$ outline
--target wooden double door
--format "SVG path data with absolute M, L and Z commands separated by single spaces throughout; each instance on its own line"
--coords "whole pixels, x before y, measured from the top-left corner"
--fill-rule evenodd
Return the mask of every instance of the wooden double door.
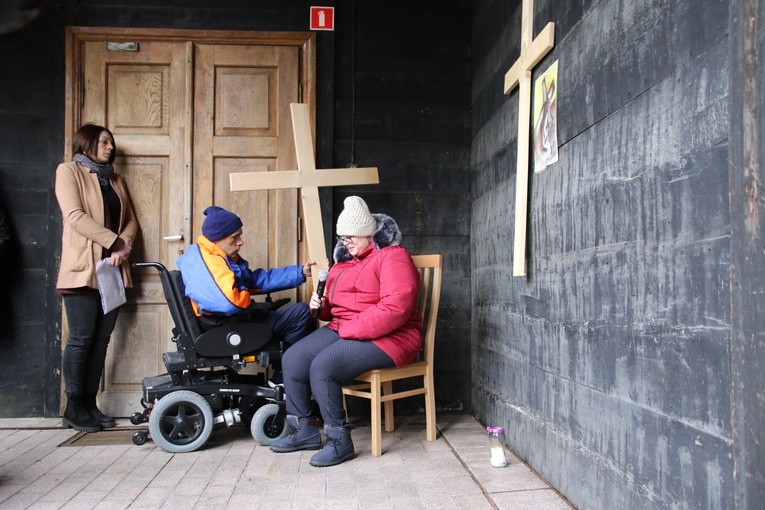
M 309 33 L 256 33 L 72 28 L 67 31 L 67 72 L 66 159 L 71 159 L 71 136 L 82 123 L 91 122 L 106 126 L 113 132 L 118 151 L 115 168 L 126 180 L 141 229 L 130 262 L 157 261 L 174 270 L 177 258 L 200 234 L 204 208 L 213 204 L 236 212 L 243 220 L 245 244 L 241 252 L 253 267 L 274 267 L 303 262 L 298 191 L 274 190 L 231 193 L 228 176 L 231 172 L 261 172 L 297 169 L 289 106 L 293 102 L 306 102 L 314 112 L 314 36 Z M 122 307 L 108 352 L 100 404 L 106 413 L 125 417 L 140 409 L 141 379 L 164 372 L 161 353 L 176 349 L 171 339 L 172 324 L 156 270 L 133 270 L 134 289 L 128 291 L 128 303 Z M 277 295 L 299 299 L 294 289 Z

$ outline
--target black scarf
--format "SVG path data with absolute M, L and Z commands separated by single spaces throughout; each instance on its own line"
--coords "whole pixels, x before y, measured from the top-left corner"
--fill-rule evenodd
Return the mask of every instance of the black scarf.
M 109 180 L 113 172 L 113 163 L 97 163 L 84 154 L 78 153 L 73 157 L 74 161 L 83 165 L 91 170 L 91 173 L 96 173 L 101 186 L 104 190 L 109 188 Z

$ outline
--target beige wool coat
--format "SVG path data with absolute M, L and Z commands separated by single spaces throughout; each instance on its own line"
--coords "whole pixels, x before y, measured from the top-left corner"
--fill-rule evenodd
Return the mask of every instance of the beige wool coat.
M 95 273 L 95 265 L 102 257 L 103 249 L 111 247 L 119 236 L 104 226 L 104 201 L 97 175 L 85 167 L 74 162 L 61 163 L 56 170 L 55 192 L 63 217 L 63 225 L 61 259 L 56 288 L 65 289 L 84 287 L 97 288 Z M 113 172 L 110 182 L 121 202 L 121 211 L 118 231 L 120 237 L 131 246 L 137 233 L 138 226 L 125 183 L 119 175 Z M 121 265 L 123 280 L 127 288 L 133 286 L 128 263 L 124 261 Z

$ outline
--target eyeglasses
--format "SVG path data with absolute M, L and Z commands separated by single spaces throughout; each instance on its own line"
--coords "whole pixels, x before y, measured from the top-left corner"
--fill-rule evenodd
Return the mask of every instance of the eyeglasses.
M 338 236 L 336 237 L 337 241 L 338 241 L 342 243 L 353 243 L 352 236 Z

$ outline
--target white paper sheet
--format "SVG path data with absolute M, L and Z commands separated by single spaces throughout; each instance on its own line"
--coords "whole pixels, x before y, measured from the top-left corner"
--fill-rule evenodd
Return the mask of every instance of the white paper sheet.
M 126 302 L 124 283 L 122 279 L 120 266 L 113 266 L 109 264 L 109 259 L 104 259 L 96 263 L 96 276 L 104 314 L 108 313 Z

